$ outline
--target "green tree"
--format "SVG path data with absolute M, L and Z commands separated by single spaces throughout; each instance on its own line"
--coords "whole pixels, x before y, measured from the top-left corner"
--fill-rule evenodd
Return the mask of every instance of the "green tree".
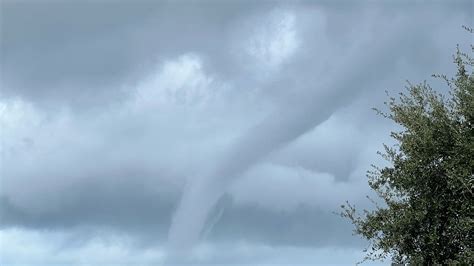
M 360 235 L 369 241 L 366 259 L 372 260 L 390 258 L 395 263 L 402 263 L 430 265 L 435 264 L 463 264 L 474 265 L 473 243 L 474 199 L 473 195 L 474 181 L 474 61 L 470 55 L 460 52 L 459 46 L 453 60 L 457 67 L 457 75 L 451 79 L 443 75 L 433 75 L 445 81 L 450 90 L 448 95 L 443 95 L 433 90 L 426 82 L 418 85 L 408 84 L 406 93 L 400 93 L 397 98 L 392 97 L 385 103 L 388 108 L 387 113 L 376 109 L 377 113 L 397 123 L 403 129 L 391 133 L 397 144 L 392 147 L 384 145 L 385 151 L 378 153 L 388 161 L 390 166 L 381 168 L 374 166 L 372 171 L 368 171 L 369 185 L 382 200 L 382 207 L 374 201 L 374 209 L 358 213 L 355 207 L 348 202 L 342 206 L 341 216 L 349 219 L 355 226 L 354 233 Z M 472 34 L 474 30 L 466 28 Z M 474 52 L 472 44 L 470 52 Z

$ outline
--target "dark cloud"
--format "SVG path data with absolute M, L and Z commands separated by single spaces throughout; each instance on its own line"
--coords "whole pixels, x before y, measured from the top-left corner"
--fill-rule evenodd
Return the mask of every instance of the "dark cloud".
M 83 228 L 102 228 L 113 232 L 118 231 L 136 237 L 135 243 L 143 247 L 149 247 L 163 242 L 166 238 L 171 216 L 175 203 L 155 196 L 140 195 L 132 190 L 135 195 L 125 195 L 121 198 L 115 197 L 107 197 L 106 193 L 87 192 L 87 198 L 73 204 L 63 206 L 58 210 L 33 215 L 25 212 L 12 205 L 5 197 L 1 199 L 2 228 L 16 227 L 20 226 L 27 229 L 42 230 L 77 230 Z M 258 206 L 246 205 L 241 206 L 229 203 L 222 207 L 224 211 L 217 222 L 206 236 L 207 240 L 216 242 L 242 241 L 273 246 L 323 247 L 329 246 L 358 247 L 362 242 L 351 235 L 351 226 L 332 211 L 322 210 L 312 207 L 301 206 L 294 210 L 282 211 L 273 211 Z M 94 234 L 84 234 L 85 239 L 94 237 Z
M 253 13 L 262 8 L 255 4 L 240 2 L 198 4 L 194 2 L 173 3 L 145 1 L 116 3 L 112 2 L 46 1 L 33 2 L 13 1 L 2 3 L 2 41 L 1 45 L 2 63 L 2 81 L 5 85 L 4 93 L 8 95 L 19 95 L 33 101 L 60 101 L 64 103 L 83 106 L 100 104 L 123 97 L 118 89 L 125 82 L 130 82 L 139 78 L 144 69 L 152 67 L 156 60 L 172 57 L 187 52 L 202 52 L 217 55 L 226 53 L 225 44 L 232 21 Z
M 218 223 L 212 228 L 212 232 L 206 237 L 210 240 L 221 241 L 228 241 L 230 238 L 233 241 L 245 241 L 255 243 L 271 245 L 314 247 L 339 246 L 354 246 L 358 247 L 362 242 L 357 237 L 351 237 L 352 226 L 331 211 L 318 209 L 318 208 L 299 205 L 296 209 L 288 211 L 273 211 L 261 207 L 250 205 L 244 205 L 225 208 Z
M 361 206 L 368 206 L 364 198 L 370 192 L 364 176 L 371 163 L 384 163 L 376 156 L 393 125 L 372 113 L 370 107 L 381 107 L 387 89 L 393 94 L 403 89 L 405 78 L 415 83 L 428 78 L 433 73 L 452 73 L 451 60 L 457 42 L 464 48 L 471 40 L 460 25 L 472 23 L 472 1 L 399 3 L 365 4 L 303 1 L 290 3 L 270 2 L 148 2 L 12 2 L 1 3 L 1 77 L 0 120 L 2 129 L 0 211 L 1 230 L 9 232 L 15 228 L 37 232 L 84 232 L 84 238 L 94 238 L 102 228 L 132 237 L 138 250 L 167 245 L 168 231 L 178 244 L 198 240 L 214 244 L 213 248 L 235 250 L 215 257 L 220 263 L 230 260 L 239 261 L 235 241 L 264 247 L 252 259 L 265 261 L 265 248 L 278 250 L 289 247 L 298 250 L 360 247 L 361 241 L 351 236 L 350 225 L 333 213 L 346 198 Z M 200 262 L 193 254 L 188 262 Z

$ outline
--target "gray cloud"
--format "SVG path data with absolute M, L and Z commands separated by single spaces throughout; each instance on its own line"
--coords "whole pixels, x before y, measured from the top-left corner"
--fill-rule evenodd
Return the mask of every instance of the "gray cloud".
M 263 8 L 249 2 L 220 3 L 212 2 L 202 5 L 190 2 L 175 3 L 142 1 L 132 3 L 92 2 L 9 2 L 2 4 L 2 52 L 3 80 L 6 84 L 5 94 L 19 94 L 33 101 L 46 101 L 53 100 L 82 106 L 102 104 L 111 99 L 120 99 L 122 95 L 117 95 L 117 88 L 128 82 L 133 82 L 157 60 L 176 56 L 189 51 L 217 55 L 211 60 L 220 60 L 219 55 L 225 56 L 226 51 L 225 43 L 229 37 L 227 32 L 232 21 L 245 19 L 246 15 L 256 12 Z
M 197 244 L 184 260 L 190 263 L 267 262 L 270 255 L 288 264 L 294 254 L 314 249 L 357 249 L 363 243 L 351 236 L 350 225 L 332 213 L 346 198 L 361 206 L 369 206 L 364 196 L 370 193 L 364 175 L 372 162 L 383 163 L 376 155 L 393 125 L 372 113 L 370 107 L 380 107 L 385 98 L 385 88 L 394 93 L 403 88 L 405 78 L 418 83 L 433 73 L 451 73 L 451 56 L 457 43 L 464 47 L 471 41 L 460 25 L 472 23 L 472 2 L 456 1 L 448 5 L 438 2 L 363 4 L 314 3 L 310 1 L 288 3 L 266 2 L 258 4 L 243 1 L 226 3 L 162 2 L 116 3 L 2 2 L 1 78 L 2 86 L 0 102 L 1 150 L 0 231 L 9 236 L 30 237 L 28 232 L 79 232 L 62 241 L 73 243 L 59 248 L 87 253 L 83 248 L 103 230 L 110 235 L 126 235 L 134 240 L 129 249 L 152 250 L 152 257 L 160 262 L 166 251 L 168 231 L 172 223 L 178 244 Z M 260 251 L 247 258 L 241 242 Z M 288 260 L 275 254 L 286 249 Z M 189 207 L 176 212 L 180 202 Z M 21 254 L 12 247 L 8 253 Z
M 285 98 L 287 102 L 280 107 L 261 122 L 243 134 L 229 150 L 221 162 L 217 163 L 216 170 L 206 176 L 194 178 L 193 182 L 188 184 L 184 192 L 183 197 L 174 217 L 170 232 L 170 242 L 180 250 L 190 243 L 194 244 L 198 239 L 209 213 L 230 182 L 271 153 L 276 151 L 285 145 L 293 141 L 316 126 L 320 124 L 342 105 L 346 103 L 346 99 L 356 96 L 358 91 L 371 86 L 372 80 L 383 79 L 385 75 L 393 71 L 399 55 L 390 51 L 397 49 L 404 51 L 418 42 L 419 37 L 413 31 L 407 30 L 408 20 L 400 24 L 396 23 L 384 27 L 384 32 L 372 36 L 356 45 L 356 47 L 343 63 L 338 62 L 333 66 L 334 72 L 326 79 L 319 77 L 320 83 L 305 78 L 312 86 L 299 85 L 302 91 Z M 366 65 L 373 66 L 377 65 L 385 67 L 383 73 L 365 71 L 365 69 L 357 69 L 357 65 L 364 60 Z M 360 90 L 346 90 L 353 84 L 359 84 Z M 360 50 L 367 50 L 371 52 L 363 54 Z M 346 73 L 340 77 L 338 73 Z M 192 221 L 187 217 L 195 217 Z M 397 43 L 401 39 L 404 43 Z M 300 77 L 305 76 L 304 71 Z M 400 29 L 404 29 L 403 33 Z

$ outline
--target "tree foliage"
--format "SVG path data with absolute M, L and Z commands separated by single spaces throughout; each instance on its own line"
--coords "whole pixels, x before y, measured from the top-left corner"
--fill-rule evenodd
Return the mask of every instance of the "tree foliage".
M 397 144 L 392 147 L 384 145 L 385 151 L 378 153 L 388 161 L 390 166 L 381 168 L 373 166 L 373 170 L 368 172 L 369 185 L 384 202 L 383 207 L 376 204 L 373 210 L 365 210 L 360 215 L 350 203 L 342 206 L 341 216 L 348 218 L 355 226 L 354 232 L 369 240 L 366 259 L 381 259 L 389 257 L 394 263 L 424 264 L 424 265 L 457 263 L 474 265 L 473 241 L 474 205 L 473 189 L 474 185 L 474 61 L 470 55 L 461 52 L 458 48 L 453 60 L 458 70 L 456 76 L 451 78 L 441 75 L 433 75 L 445 81 L 450 90 L 447 96 L 436 92 L 426 83 L 414 85 L 408 84 L 406 93 L 400 93 L 397 98 L 392 97 L 385 103 L 389 111 L 385 113 L 375 109 L 378 113 L 400 125 L 402 129 L 391 133 Z M 474 30 L 465 28 L 472 34 Z M 470 52 L 474 52 L 472 44 Z

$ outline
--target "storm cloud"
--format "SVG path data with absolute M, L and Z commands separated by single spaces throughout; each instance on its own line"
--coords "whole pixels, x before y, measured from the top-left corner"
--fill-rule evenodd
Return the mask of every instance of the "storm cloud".
M 1 161 L 0 168 L 0 262 L 40 265 L 55 263 L 82 264 L 123 263 L 138 264 L 240 264 L 355 263 L 363 257 L 364 242 L 351 234 L 351 225 L 334 214 L 346 199 L 362 207 L 371 206 L 365 196 L 371 194 L 365 175 L 371 164 L 385 164 L 376 153 L 389 138 L 393 125 L 371 111 L 371 107 L 382 107 L 386 90 L 393 95 L 404 88 L 406 79 L 417 83 L 427 79 L 435 88 L 444 86 L 429 75 L 436 73 L 452 74 L 452 56 L 457 44 L 467 48 L 471 37 L 460 26 L 472 24 L 473 10 L 472 1 L 432 2 L 331 2 L 177 1 L 99 2 L 7 1 L 1 3 L 0 98 Z M 335 258 L 327 254 L 340 254 Z

